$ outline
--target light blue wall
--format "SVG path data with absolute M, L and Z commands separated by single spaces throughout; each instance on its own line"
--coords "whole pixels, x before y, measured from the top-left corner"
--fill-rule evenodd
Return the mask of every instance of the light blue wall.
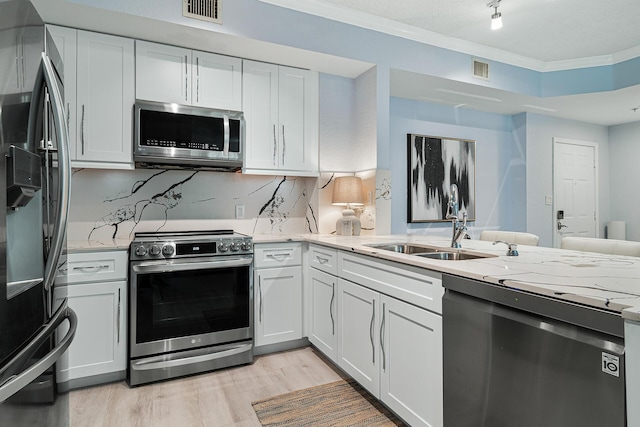
M 640 157 L 640 122 L 609 127 L 610 165 L 610 192 L 611 220 L 621 220 L 626 222 L 627 236 L 628 240 L 640 241 L 640 200 L 637 196 L 638 192 L 637 186 L 640 181 L 640 169 L 637 164 Z
M 528 168 L 526 173 L 527 215 L 527 231 L 540 236 L 540 246 L 553 246 L 553 205 L 545 205 L 545 196 L 553 196 L 553 138 L 562 138 L 597 143 L 599 158 L 599 209 L 600 219 L 599 236 L 604 238 L 604 226 L 610 218 L 609 177 L 609 148 L 608 127 L 582 122 L 562 119 L 541 115 L 526 113 L 526 155 Z
M 469 226 L 473 237 L 477 237 L 482 229 L 490 228 L 522 231 L 526 231 L 526 204 L 525 193 L 526 165 L 524 140 L 520 137 L 522 129 L 515 117 L 469 110 L 395 98 L 391 98 L 390 111 L 390 152 L 389 158 L 392 175 L 392 233 L 450 233 L 449 223 L 423 223 L 407 224 L 407 134 L 411 133 L 476 140 L 476 221 Z

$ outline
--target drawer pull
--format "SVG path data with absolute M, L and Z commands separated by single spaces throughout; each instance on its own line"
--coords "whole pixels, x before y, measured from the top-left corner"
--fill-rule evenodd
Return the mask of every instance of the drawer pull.
M 267 254 L 266 256 L 267 258 L 271 258 L 277 261 L 282 261 L 291 256 L 291 253 L 289 252 L 285 253 L 273 254 Z
M 74 272 L 75 271 L 80 270 L 80 271 L 84 271 L 88 270 L 97 271 L 104 269 L 107 269 L 111 266 L 107 265 L 96 265 L 94 266 L 81 266 L 73 267 Z
M 329 259 L 324 257 L 316 256 L 317 261 L 321 264 L 325 264 L 329 262 Z

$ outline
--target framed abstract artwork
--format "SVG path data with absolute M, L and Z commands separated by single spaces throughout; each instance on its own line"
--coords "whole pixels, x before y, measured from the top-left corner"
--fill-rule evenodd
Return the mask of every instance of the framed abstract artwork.
M 475 141 L 470 140 L 413 134 L 407 134 L 408 148 L 408 204 L 407 223 L 451 221 L 446 219 L 447 206 L 450 194 L 451 184 L 457 184 L 459 197 L 459 214 L 460 220 L 466 211 L 468 221 L 475 221 Z

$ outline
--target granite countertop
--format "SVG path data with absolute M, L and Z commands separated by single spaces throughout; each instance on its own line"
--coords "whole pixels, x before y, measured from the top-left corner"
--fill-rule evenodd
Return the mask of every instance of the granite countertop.
M 461 276 L 486 282 L 545 295 L 569 302 L 582 304 L 621 313 L 623 317 L 640 322 L 640 258 L 519 245 L 519 257 L 506 256 L 507 249 L 505 245 L 494 245 L 490 242 L 475 240 L 462 240 L 462 251 L 473 251 L 496 255 L 495 257 L 453 261 L 436 260 L 378 249 L 367 245 L 379 243 L 419 243 L 448 248 L 451 239 L 424 235 L 361 236 L 355 237 L 309 234 L 287 235 L 269 235 L 259 234 L 253 236 L 254 243 L 272 243 L 296 241 L 306 241 L 356 253 Z M 68 252 L 82 252 L 102 250 L 127 250 L 130 242 L 127 238 L 108 241 L 67 241 Z

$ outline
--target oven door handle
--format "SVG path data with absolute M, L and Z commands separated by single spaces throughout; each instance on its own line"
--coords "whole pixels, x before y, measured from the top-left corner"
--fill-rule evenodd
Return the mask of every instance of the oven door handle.
M 133 265 L 132 268 L 135 273 L 157 273 L 181 271 L 198 270 L 217 268 L 229 268 L 250 266 L 254 262 L 252 258 L 246 257 L 244 258 L 236 258 L 220 260 L 211 260 L 200 262 L 187 262 L 183 263 L 161 262 L 145 262 Z

